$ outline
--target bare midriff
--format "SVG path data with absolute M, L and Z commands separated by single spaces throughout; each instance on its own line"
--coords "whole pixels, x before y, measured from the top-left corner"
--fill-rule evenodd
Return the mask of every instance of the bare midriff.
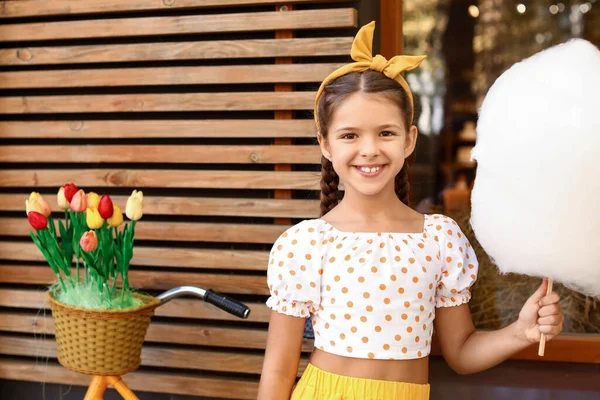
M 314 366 L 324 371 L 339 375 L 360 378 L 420 384 L 428 384 L 428 357 L 416 359 L 402 360 L 379 360 L 355 358 L 346 357 L 329 353 L 315 348 L 310 358 L 310 363 Z

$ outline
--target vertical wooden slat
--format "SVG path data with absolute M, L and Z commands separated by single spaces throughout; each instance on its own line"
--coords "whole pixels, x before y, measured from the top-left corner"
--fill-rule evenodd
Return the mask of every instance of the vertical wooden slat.
M 403 0 L 380 0 L 380 50 L 381 54 L 388 59 L 396 55 L 402 54 L 403 46 L 402 21 L 403 15 L 402 11 L 403 7 Z
M 283 110 L 279 111 L 275 111 L 275 116 L 273 117 L 277 120 L 292 119 L 294 115 L 292 110 Z M 275 92 L 288 92 L 293 90 L 293 84 L 287 83 L 277 83 L 274 88 Z M 274 196 L 278 199 L 292 199 L 292 190 L 275 190 Z M 290 39 L 294 36 L 293 31 L 289 30 L 275 31 L 275 39 Z M 275 145 L 292 145 L 292 139 L 288 138 L 277 138 L 273 141 Z M 275 64 L 292 64 L 293 60 L 291 57 L 280 57 L 275 59 Z M 275 9 L 279 12 L 287 12 L 292 10 L 293 6 L 290 4 L 277 5 Z M 291 171 L 293 167 L 289 164 L 277 164 L 275 167 L 275 171 Z M 274 222 L 277 224 L 283 224 L 288 225 L 292 223 L 291 218 L 276 218 Z
M 380 54 L 389 59 L 397 55 L 403 54 L 403 33 L 402 29 L 403 13 L 403 0 L 380 0 Z M 409 170 L 408 177 L 410 187 L 413 187 L 413 180 L 410 168 Z M 409 195 L 409 201 L 412 202 L 412 195 Z

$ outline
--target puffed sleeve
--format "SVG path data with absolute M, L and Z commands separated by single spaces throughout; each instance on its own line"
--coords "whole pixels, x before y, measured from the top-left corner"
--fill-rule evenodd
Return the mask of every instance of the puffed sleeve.
M 470 289 L 477 279 L 478 267 L 477 259 L 474 251 L 471 245 L 459 226 L 453 219 L 445 216 L 440 216 L 440 220 L 436 222 L 437 237 L 439 242 L 442 267 L 436 295 L 436 307 L 442 307 L 457 306 L 468 302 L 471 298 L 471 294 Z
M 269 308 L 280 313 L 293 316 L 306 318 L 317 310 L 320 304 L 321 268 L 321 256 L 320 251 L 321 247 L 320 234 L 317 227 L 309 221 L 304 221 L 287 230 L 277 239 L 272 248 L 269 259 L 267 281 L 270 292 L 270 296 L 266 303 Z

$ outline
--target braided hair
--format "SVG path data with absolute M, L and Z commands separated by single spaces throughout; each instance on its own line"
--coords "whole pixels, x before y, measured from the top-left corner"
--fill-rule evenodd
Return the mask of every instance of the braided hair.
M 339 177 L 335 171 L 331 162 L 322 155 L 321 162 L 322 168 L 321 172 L 320 193 L 320 200 L 321 202 L 320 207 L 321 217 L 330 211 L 338 204 L 340 196 L 340 192 L 338 188 L 339 184 Z

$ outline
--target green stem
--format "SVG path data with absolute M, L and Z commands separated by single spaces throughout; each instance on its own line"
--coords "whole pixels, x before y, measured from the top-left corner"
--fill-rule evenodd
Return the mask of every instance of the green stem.
M 79 263 L 79 259 L 80 255 L 79 250 L 78 248 L 75 253 L 76 255 L 76 281 L 78 285 L 80 282 L 80 278 Z
M 57 274 L 57 275 L 61 288 L 64 294 L 65 293 L 67 292 L 66 287 L 63 280 L 62 279 L 60 273 Z

